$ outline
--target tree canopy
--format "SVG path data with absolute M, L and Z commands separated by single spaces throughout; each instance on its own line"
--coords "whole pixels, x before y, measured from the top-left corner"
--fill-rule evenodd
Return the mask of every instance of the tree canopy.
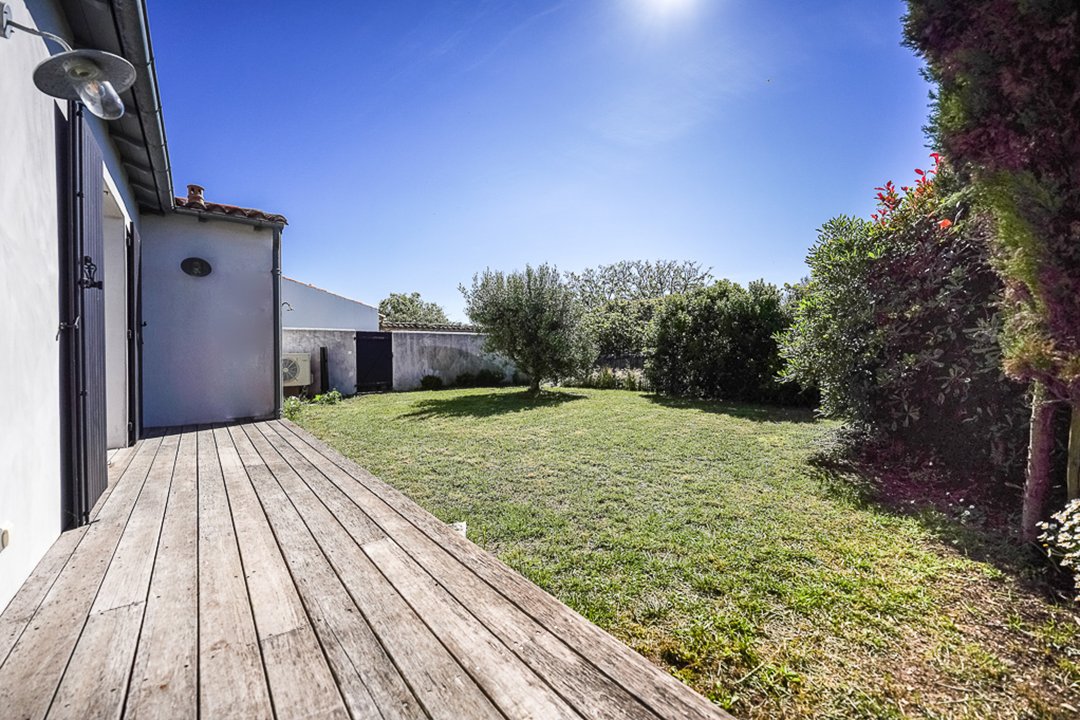
M 583 327 L 583 308 L 575 293 L 568 287 L 555 267 L 544 264 L 534 268 L 527 265 L 524 271 L 507 273 L 489 270 L 474 276 L 471 287 L 460 286 L 466 301 L 466 312 L 471 321 L 481 327 L 487 336 L 486 342 L 489 349 L 507 356 L 530 380 L 530 392 L 539 393 L 541 381 L 571 377 L 589 366 L 595 360 L 596 352 L 589 335 Z
M 379 303 L 379 311 L 386 321 L 391 322 L 425 323 L 432 324 L 447 324 L 449 320 L 443 308 L 436 303 L 423 300 L 417 291 L 410 294 L 392 293 Z

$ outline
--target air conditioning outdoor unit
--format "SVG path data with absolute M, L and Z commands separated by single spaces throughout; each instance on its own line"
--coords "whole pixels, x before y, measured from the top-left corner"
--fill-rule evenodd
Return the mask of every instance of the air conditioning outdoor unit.
M 282 377 L 284 386 L 306 386 L 311 384 L 310 356 L 306 353 L 282 353 Z

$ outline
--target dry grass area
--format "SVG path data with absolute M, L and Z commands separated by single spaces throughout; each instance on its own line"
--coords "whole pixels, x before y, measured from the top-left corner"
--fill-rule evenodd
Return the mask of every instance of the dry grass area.
M 514 390 L 477 389 L 358 397 L 333 407 L 305 406 L 300 423 L 400 489 L 445 521 L 468 521 L 469 536 L 556 596 L 733 713 L 743 718 L 1080 718 L 1080 617 L 1065 603 L 1052 599 L 1019 548 L 971 523 L 916 505 L 901 510 L 867 500 L 856 474 L 814 464 L 815 445 L 832 427 L 796 410 L 672 401 L 625 391 L 561 391 L 533 401 Z

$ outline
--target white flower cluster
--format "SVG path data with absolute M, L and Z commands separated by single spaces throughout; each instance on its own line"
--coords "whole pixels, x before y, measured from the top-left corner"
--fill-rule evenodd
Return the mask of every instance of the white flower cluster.
M 1080 499 L 1070 501 L 1060 512 L 1052 514 L 1050 522 L 1038 523 L 1043 532 L 1039 539 L 1051 557 L 1059 558 L 1060 566 L 1072 568 L 1074 575 L 1074 584 L 1077 590 L 1076 600 L 1080 603 Z

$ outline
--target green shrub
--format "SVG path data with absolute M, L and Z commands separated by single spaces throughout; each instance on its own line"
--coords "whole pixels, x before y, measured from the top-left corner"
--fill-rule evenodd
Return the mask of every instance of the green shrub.
M 824 414 L 848 420 L 879 440 L 898 441 L 908 448 L 929 451 L 946 462 L 969 470 L 972 463 L 1015 471 L 1023 458 L 1026 441 L 1027 407 L 1024 386 L 1004 377 L 998 338 L 1003 324 L 999 306 L 1003 287 L 991 267 L 988 246 L 992 225 L 984 214 L 976 213 L 968 191 L 945 192 L 957 182 L 945 172 L 939 181 L 922 180 L 913 188 L 896 189 L 890 182 L 880 189 L 881 208 L 873 223 L 840 217 L 826 223 L 807 259 L 812 273 L 790 330 L 781 337 L 786 377 L 820 387 Z
M 324 394 L 318 394 L 313 398 L 312 402 L 316 404 L 327 405 L 333 405 L 338 403 L 344 398 L 338 390 L 334 389 Z
M 444 381 L 438 376 L 429 374 L 422 377 L 420 381 L 420 388 L 423 390 L 438 390 L 444 388 Z
M 477 378 L 473 373 L 465 372 L 457 375 L 454 382 L 455 386 L 463 388 L 469 388 L 477 385 Z
M 505 374 L 495 370 L 486 368 L 477 372 L 475 376 L 475 385 L 478 387 L 493 387 L 502 385 L 505 381 Z
M 603 366 L 590 369 L 567 381 L 565 386 L 599 389 L 618 389 L 634 391 L 650 391 L 652 387 L 645 375 L 644 370 L 629 368 L 614 368 Z
M 781 290 L 763 281 L 751 282 L 746 288 L 722 279 L 710 287 L 666 299 L 658 310 L 650 328 L 652 350 L 646 366 L 646 376 L 657 392 L 678 396 L 758 402 L 805 402 L 805 395 L 798 387 L 781 383 L 777 376 L 782 366 L 776 336 L 789 326 L 790 320 Z
M 298 420 L 302 413 L 303 403 L 299 397 L 293 396 L 285 398 L 282 408 L 282 413 L 285 418 L 294 421 Z

